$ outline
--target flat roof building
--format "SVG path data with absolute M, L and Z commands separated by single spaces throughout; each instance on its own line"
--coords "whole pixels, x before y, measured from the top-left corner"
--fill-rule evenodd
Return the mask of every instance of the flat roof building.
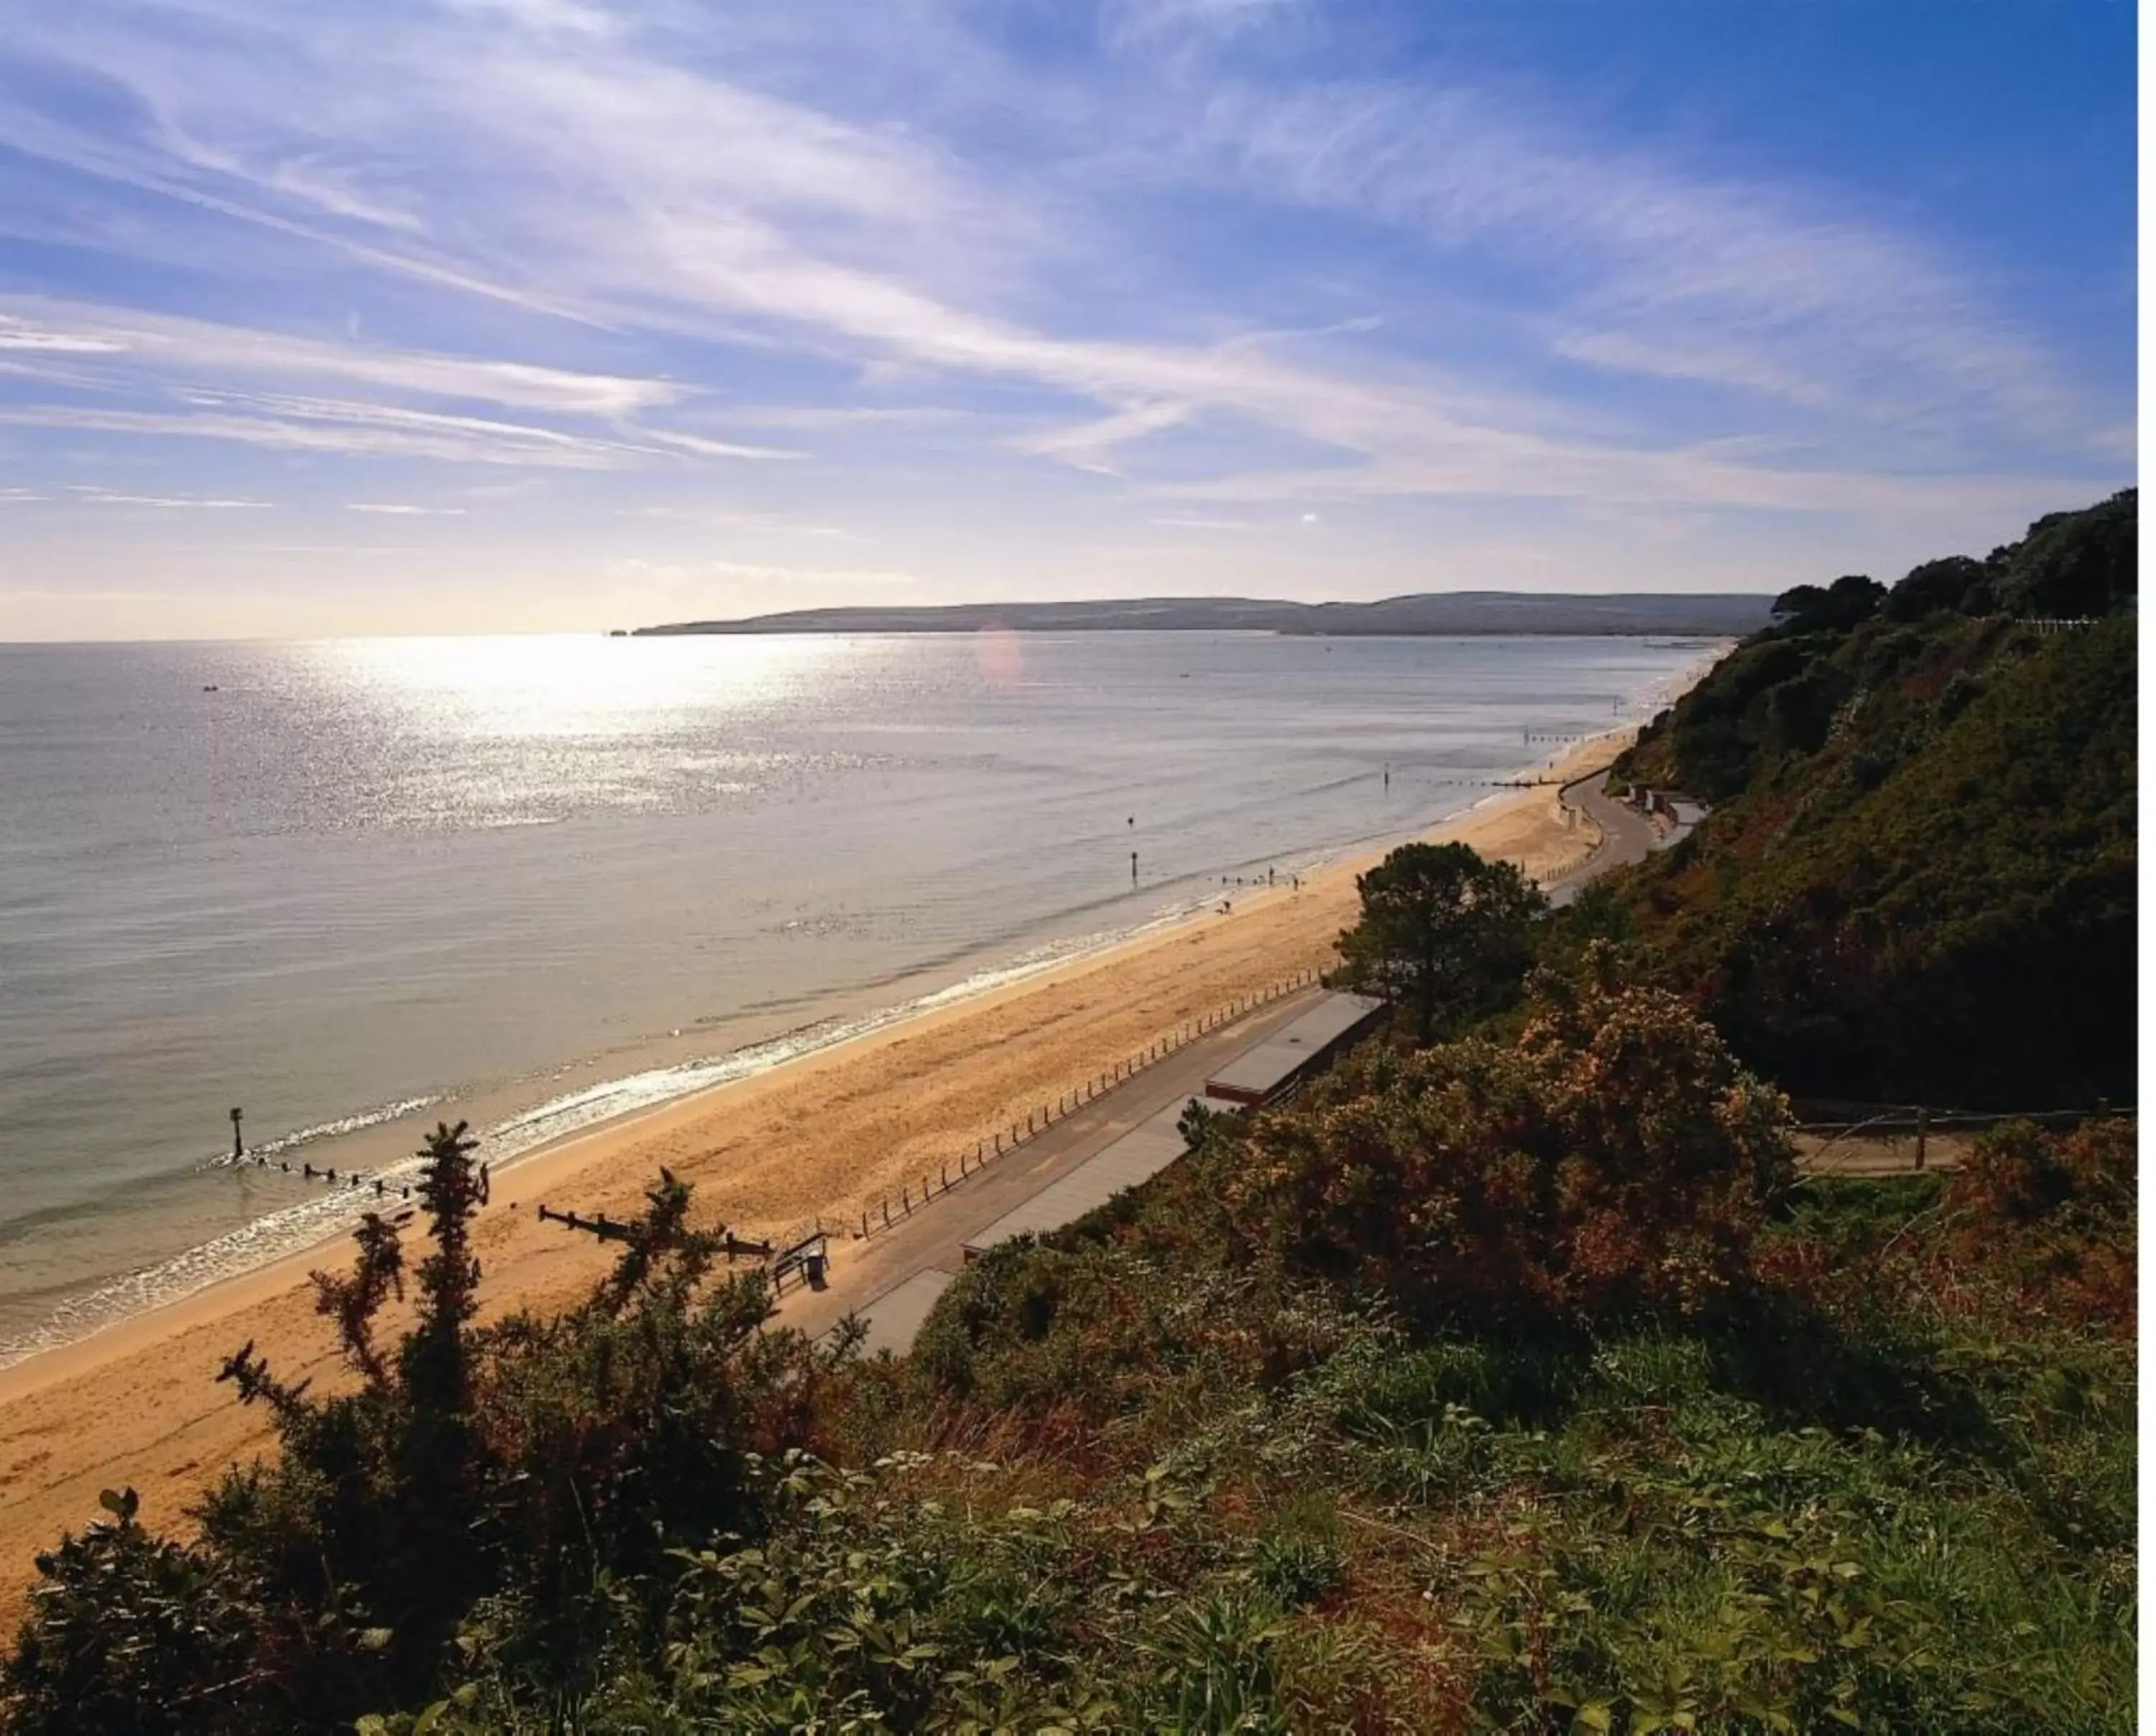
M 1239 1106 L 1260 1105 L 1276 1100 L 1327 1066 L 1335 1055 L 1375 1022 L 1385 1003 L 1369 996 L 1333 992 L 1312 1009 L 1240 1056 L 1204 1082 L 1206 1097 Z

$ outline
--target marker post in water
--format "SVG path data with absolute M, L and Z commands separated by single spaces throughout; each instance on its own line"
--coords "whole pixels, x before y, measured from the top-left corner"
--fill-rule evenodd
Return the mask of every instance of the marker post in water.
M 241 1107 L 233 1107 L 228 1111 L 233 1129 L 233 1155 L 235 1161 L 243 1159 L 244 1155 L 241 1126 L 243 1110 Z

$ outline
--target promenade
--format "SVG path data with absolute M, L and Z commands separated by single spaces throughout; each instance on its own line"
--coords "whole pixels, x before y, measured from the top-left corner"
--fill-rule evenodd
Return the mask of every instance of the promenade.
M 1016 1150 L 974 1173 L 901 1222 L 867 1240 L 834 1238 L 831 1272 L 825 1289 L 792 1288 L 779 1301 L 780 1321 L 814 1335 L 827 1330 L 850 1314 L 860 1314 L 871 1324 L 870 1349 L 906 1349 L 942 1283 L 922 1281 L 924 1274 L 953 1275 L 961 1268 L 966 1240 L 1057 1182 L 1152 1116 L 1203 1092 L 1205 1078 L 1317 1004 L 1327 991 L 1316 986 L 1289 994 L 1204 1036 L 1063 1119 Z

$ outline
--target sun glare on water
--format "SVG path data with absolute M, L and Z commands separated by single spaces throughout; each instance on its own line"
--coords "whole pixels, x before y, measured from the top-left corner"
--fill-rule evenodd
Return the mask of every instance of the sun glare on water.
M 315 673 L 325 685 L 343 689 L 352 703 L 382 708 L 436 734 L 495 740 L 642 734 L 663 726 L 668 717 L 762 709 L 814 689 L 849 649 L 840 639 L 738 637 L 634 639 L 581 636 L 510 635 L 490 637 L 347 640 L 311 647 Z

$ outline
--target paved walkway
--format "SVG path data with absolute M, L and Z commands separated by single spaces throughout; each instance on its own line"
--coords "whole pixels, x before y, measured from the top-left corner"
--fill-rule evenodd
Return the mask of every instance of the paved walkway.
M 1645 814 L 1604 793 L 1602 786 L 1609 773 L 1606 766 L 1562 786 L 1558 799 L 1568 808 L 1581 813 L 1601 832 L 1602 842 L 1587 858 L 1567 873 L 1555 878 L 1548 888 L 1553 904 L 1568 904 L 1591 880 L 1617 868 L 1643 862 L 1663 841 Z
M 1328 991 L 1315 986 L 1283 998 L 1207 1034 L 1104 1094 L 915 1211 L 914 1215 L 867 1241 L 834 1237 L 827 1288 L 789 1290 L 778 1305 L 781 1321 L 811 1334 L 821 1334 L 852 1311 L 871 1324 L 871 1348 L 906 1349 L 942 1287 L 921 1274 L 955 1274 L 963 1265 L 963 1242 L 1051 1185 L 1149 1118 L 1202 1091 L 1207 1076 L 1313 1006 Z

